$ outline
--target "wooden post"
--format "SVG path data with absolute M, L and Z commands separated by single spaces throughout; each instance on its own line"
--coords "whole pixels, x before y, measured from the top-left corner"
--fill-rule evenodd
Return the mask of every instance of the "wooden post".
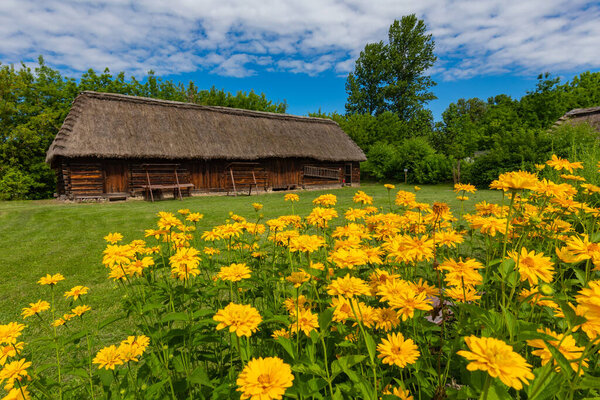
M 150 193 L 151 201 L 154 202 L 152 190 L 149 175 L 147 167 L 145 171 L 146 173 L 148 185 L 148 189 Z
M 230 166 L 230 174 L 232 181 L 234 196 L 237 197 L 237 191 L 235 186 L 235 182 L 232 168 Z
M 181 187 L 178 178 L 177 170 L 177 166 L 175 166 L 174 172 L 176 180 L 177 187 L 179 195 L 180 200 L 182 200 Z

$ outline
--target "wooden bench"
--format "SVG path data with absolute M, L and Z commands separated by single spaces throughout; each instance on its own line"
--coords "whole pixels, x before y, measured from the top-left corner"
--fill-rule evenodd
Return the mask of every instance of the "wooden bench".
M 238 162 L 234 163 L 231 163 L 226 166 L 221 179 L 221 188 L 227 192 L 227 196 L 231 190 L 236 197 L 239 189 L 248 189 L 248 195 L 251 195 L 253 187 L 256 191 L 261 187 L 266 191 L 268 184 L 268 176 L 267 172 L 259 163 L 243 162 Z
M 189 171 L 181 168 L 179 164 L 142 164 L 141 167 L 145 176 L 145 183 L 141 185 L 141 189 L 145 192 L 146 198 L 150 197 L 151 201 L 154 202 L 154 195 L 153 191 L 158 191 L 162 194 L 163 190 L 173 190 L 173 196 L 182 199 L 182 189 L 189 196 L 194 186 L 190 181 Z M 140 175 L 139 170 L 136 175 Z M 132 172 L 134 175 L 136 172 Z

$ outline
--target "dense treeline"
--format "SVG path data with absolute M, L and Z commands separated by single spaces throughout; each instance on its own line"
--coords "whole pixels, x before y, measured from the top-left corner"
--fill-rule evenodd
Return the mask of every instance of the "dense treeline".
M 350 135 L 365 152 L 369 158 L 362 171 L 377 179 L 403 180 L 405 167 L 409 170 L 409 181 L 417 183 L 434 183 L 450 181 L 460 172 L 460 179 L 482 186 L 489 184 L 499 173 L 516 169 L 534 170 L 534 164 L 544 162 L 553 152 L 563 157 L 594 158 L 598 151 L 597 132 L 587 126 L 576 127 L 565 126 L 549 131 L 558 118 L 573 109 L 600 106 L 600 73 L 585 72 L 564 83 L 548 74 L 540 75 L 535 88 L 518 100 L 506 95 L 498 95 L 485 101 L 479 98 L 461 99 L 449 105 L 442 115 L 442 121 L 434 123 L 431 113 L 423 107 L 415 117 L 407 121 L 388 111 L 377 114 L 323 114 L 318 112 L 311 115 L 332 118 Z
M 55 190 L 55 180 L 54 173 L 44 161 L 46 152 L 70 109 L 71 103 L 80 92 L 90 90 L 189 102 L 206 105 L 214 105 L 282 113 L 286 111 L 287 106 L 286 102 L 273 102 L 267 99 L 264 94 L 257 94 L 252 91 L 233 94 L 214 88 L 207 90 L 199 90 L 192 81 L 187 85 L 159 78 L 151 71 L 142 82 L 133 77 L 127 80 L 124 73 L 112 75 L 107 68 L 101 75 L 90 69 L 78 80 L 62 76 L 58 71 L 47 66 L 41 56 L 38 64 L 34 70 L 25 66 L 0 65 L 0 199 L 28 198 L 35 199 L 52 197 Z

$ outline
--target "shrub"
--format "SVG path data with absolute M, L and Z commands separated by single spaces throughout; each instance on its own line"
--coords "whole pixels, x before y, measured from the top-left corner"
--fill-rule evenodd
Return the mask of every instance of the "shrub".
M 17 169 L 9 168 L 4 174 L 0 180 L 0 200 L 13 200 L 24 199 L 35 182 L 30 176 Z

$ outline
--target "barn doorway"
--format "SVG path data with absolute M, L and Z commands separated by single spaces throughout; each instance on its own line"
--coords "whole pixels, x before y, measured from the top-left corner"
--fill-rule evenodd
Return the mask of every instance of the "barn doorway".
M 351 163 L 347 163 L 345 164 L 344 183 L 347 185 L 351 185 L 352 183 L 352 165 Z
M 104 162 L 104 193 L 111 195 L 118 195 L 125 194 L 127 190 L 127 181 L 126 166 L 124 161 L 116 160 L 113 160 Z

